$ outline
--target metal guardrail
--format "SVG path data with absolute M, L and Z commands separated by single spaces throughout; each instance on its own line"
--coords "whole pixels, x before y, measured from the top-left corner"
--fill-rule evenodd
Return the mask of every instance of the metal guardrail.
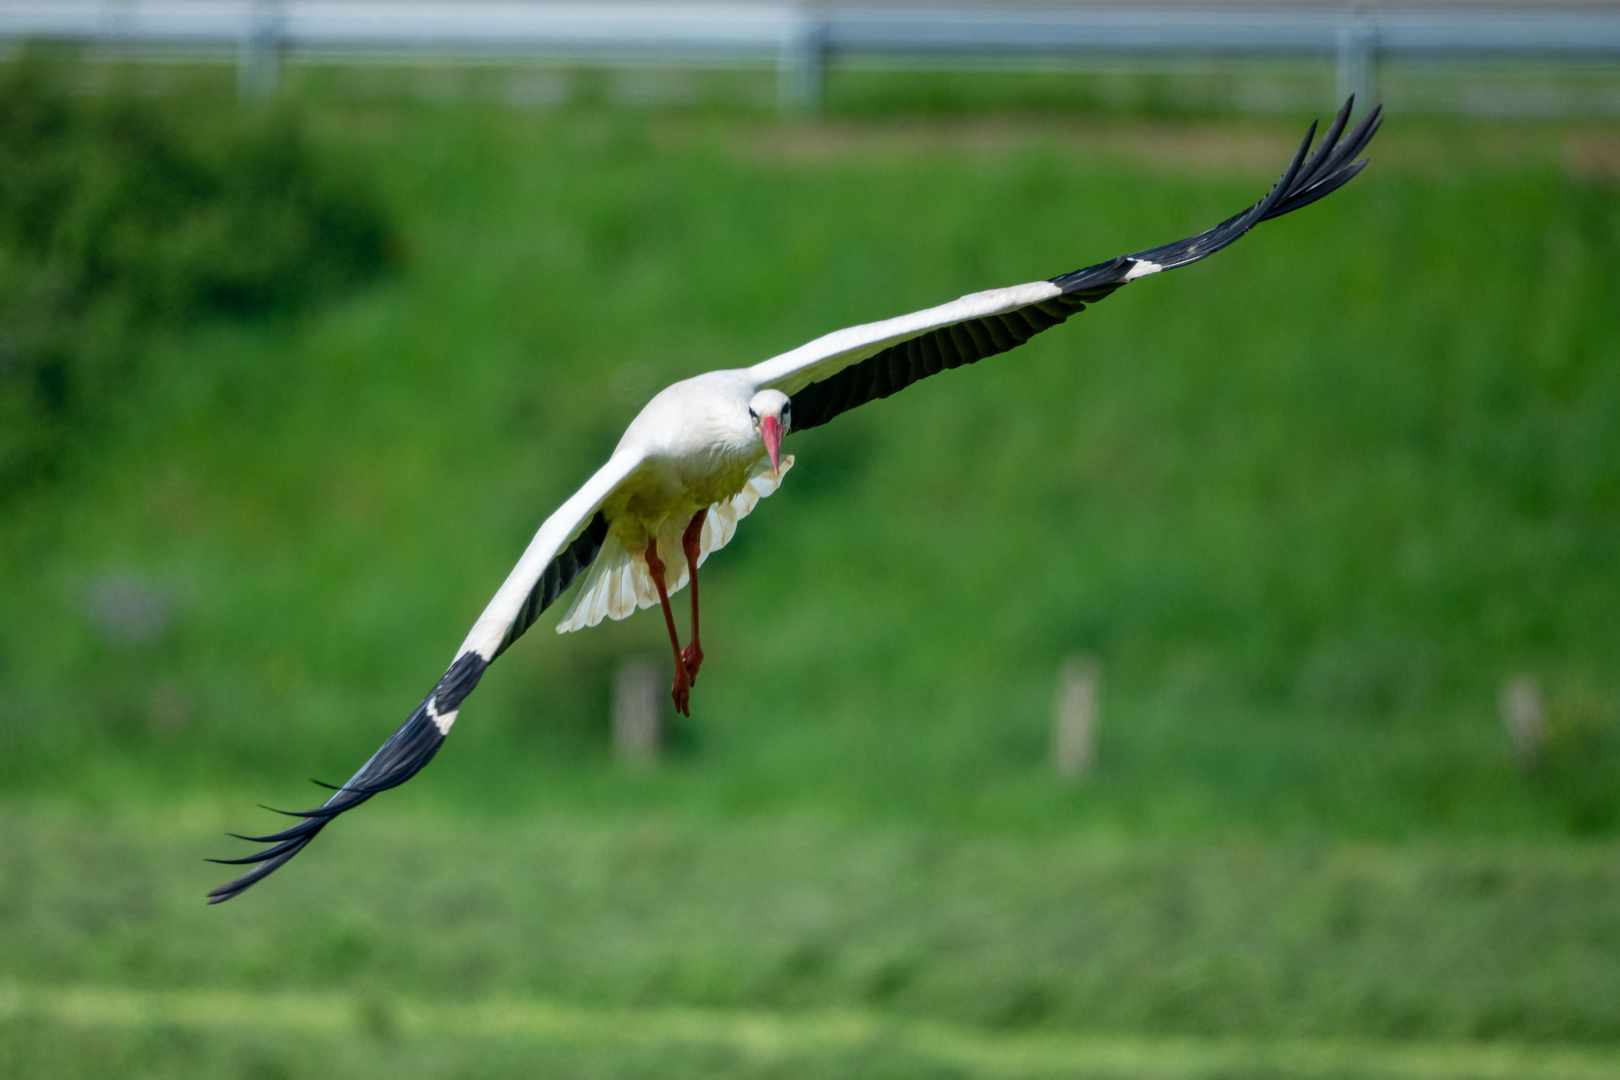
M 1227 57 L 1319 57 L 1335 59 L 1341 91 L 1370 96 L 1380 58 L 1620 58 L 1620 10 L 1318 9 L 1244 9 L 1141 7 L 1045 9 L 810 6 L 790 3 L 529 2 L 509 0 L 0 0 L 0 39 L 46 39 L 141 52 L 236 51 L 244 94 L 271 92 L 282 57 L 339 58 L 365 56 L 464 59 L 543 58 L 610 65 L 648 62 L 705 66 L 775 66 L 785 109 L 813 109 L 820 100 L 823 74 L 829 62 L 849 57 L 876 60 L 896 66 L 1005 57 L 1174 56 Z

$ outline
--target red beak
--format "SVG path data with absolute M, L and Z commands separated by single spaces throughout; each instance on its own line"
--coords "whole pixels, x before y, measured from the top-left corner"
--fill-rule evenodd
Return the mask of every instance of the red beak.
M 779 474 L 779 452 L 782 436 L 780 421 L 776 418 L 767 416 L 762 419 L 760 423 L 761 436 L 772 464 L 773 474 Z

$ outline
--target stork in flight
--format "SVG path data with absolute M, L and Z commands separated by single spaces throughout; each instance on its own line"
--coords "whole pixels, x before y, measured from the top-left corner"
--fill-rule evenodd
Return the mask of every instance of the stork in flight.
M 632 422 L 607 463 L 546 520 L 471 630 L 448 669 L 408 719 L 358 771 L 320 807 L 293 814 L 299 822 L 269 836 L 238 838 L 271 846 L 244 858 L 211 861 L 256 867 L 208 895 L 210 904 L 234 898 L 298 854 L 334 817 L 411 778 L 433 758 L 488 665 L 515 642 L 583 572 L 585 580 L 556 629 L 566 633 L 658 604 L 662 609 L 673 652 L 675 706 L 688 715 L 690 690 L 700 670 L 698 569 L 709 554 L 728 543 L 741 519 L 775 489 L 794 460 L 780 453 L 784 435 L 821 425 L 849 409 L 889 396 L 923 378 L 1012 349 L 1136 279 L 1194 263 L 1229 245 L 1258 223 L 1302 208 L 1343 186 L 1367 164 L 1355 160 L 1382 123 L 1376 108 L 1344 137 L 1354 98 L 1349 99 L 1311 154 L 1314 123 L 1280 180 L 1254 205 L 1201 234 L 1032 283 L 976 293 L 928 310 L 838 331 L 749 368 L 709 372 L 674 384 L 655 396 Z M 691 583 L 691 632 L 683 649 L 668 597 Z

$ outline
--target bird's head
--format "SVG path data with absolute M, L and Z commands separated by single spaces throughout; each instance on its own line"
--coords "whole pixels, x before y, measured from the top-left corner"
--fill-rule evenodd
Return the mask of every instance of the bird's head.
M 779 452 L 782 439 L 791 427 L 791 402 L 787 395 L 776 389 L 768 389 L 756 393 L 749 402 L 749 412 L 751 423 L 760 436 L 772 465 L 773 472 L 779 472 Z

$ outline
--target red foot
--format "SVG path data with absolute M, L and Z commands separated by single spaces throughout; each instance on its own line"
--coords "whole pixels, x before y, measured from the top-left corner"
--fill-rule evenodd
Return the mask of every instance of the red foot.
M 684 663 L 676 666 L 672 694 L 676 710 L 683 715 L 690 717 L 689 704 L 691 680 Z
M 681 653 L 683 664 L 691 684 L 694 685 L 699 671 L 704 658 L 704 654 L 699 643 L 694 639 Z

